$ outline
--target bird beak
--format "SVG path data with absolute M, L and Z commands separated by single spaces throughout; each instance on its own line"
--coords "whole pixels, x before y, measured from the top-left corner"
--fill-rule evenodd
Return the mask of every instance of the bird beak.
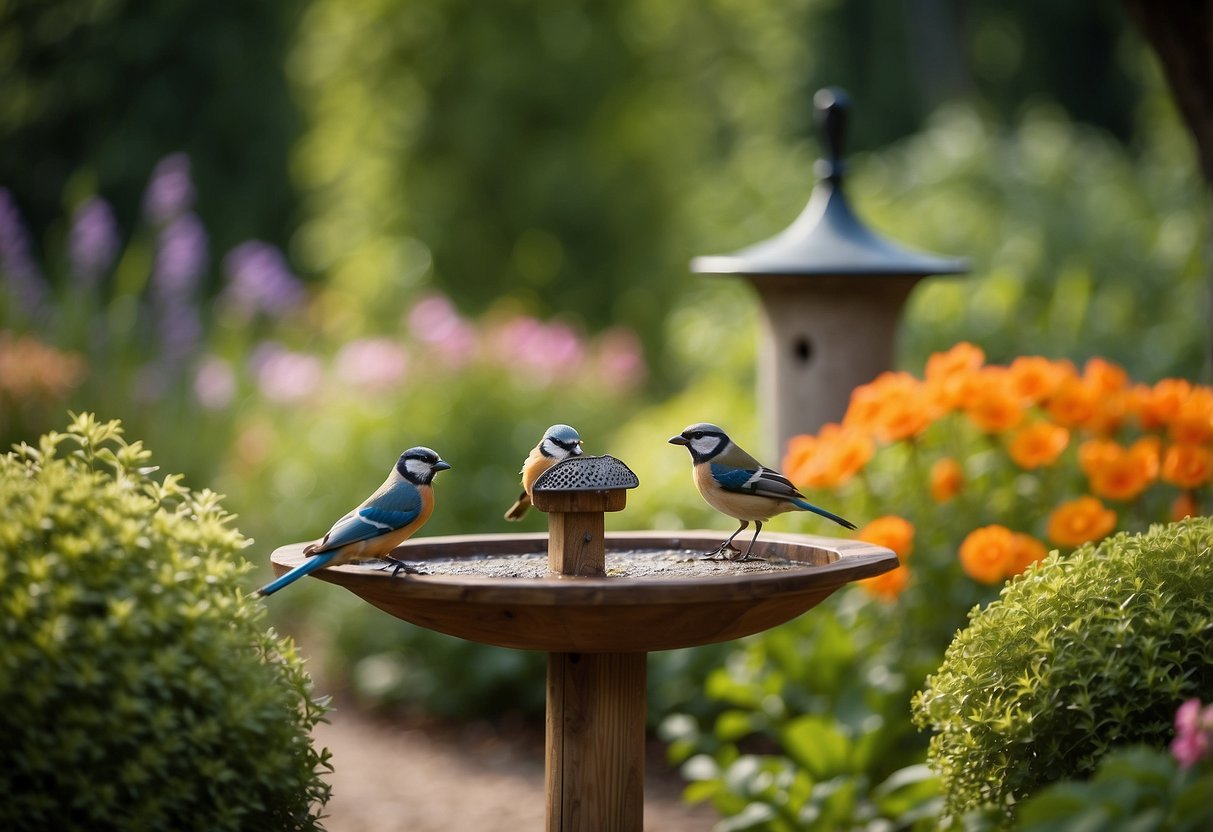
M 684 436 L 680 434 L 670 438 L 668 441 L 669 444 L 688 446 L 690 441 Z
M 445 461 L 441 459 L 432 466 L 435 471 L 440 471 L 449 470 L 451 467 L 451 465 Z

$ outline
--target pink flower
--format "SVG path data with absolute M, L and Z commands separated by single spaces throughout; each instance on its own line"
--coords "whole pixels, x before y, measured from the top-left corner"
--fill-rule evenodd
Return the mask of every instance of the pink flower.
M 322 382 L 323 372 L 320 360 L 314 356 L 289 350 L 277 343 L 267 342 L 257 347 L 250 361 L 254 377 L 263 396 L 273 403 L 291 403 L 307 398 L 318 390 Z
M 407 315 L 407 324 L 411 335 L 417 340 L 428 346 L 433 354 L 449 368 L 463 367 L 476 353 L 478 341 L 475 329 L 461 317 L 449 299 L 439 294 L 431 294 L 416 303 Z
M 1213 742 L 1213 705 L 1203 707 L 1199 699 L 1192 698 L 1184 702 L 1177 711 L 1175 716 L 1176 736 L 1169 749 L 1182 768 L 1190 767 L 1208 756 Z
M 235 397 L 237 389 L 236 378 L 230 363 L 224 359 L 213 355 L 208 355 L 200 363 L 196 371 L 194 381 L 194 393 L 200 405 L 209 410 L 221 410 L 231 404 Z
M 393 388 L 404 379 L 408 366 L 408 358 L 403 346 L 388 338 L 367 338 L 353 341 L 343 346 L 338 352 L 336 358 L 336 369 L 339 377 L 354 386 L 373 391 L 383 391 Z
M 595 377 L 611 388 L 617 390 L 627 390 L 639 385 L 647 374 L 641 343 L 638 338 L 632 331 L 619 327 L 606 330 L 598 339 L 596 351 L 596 368 Z

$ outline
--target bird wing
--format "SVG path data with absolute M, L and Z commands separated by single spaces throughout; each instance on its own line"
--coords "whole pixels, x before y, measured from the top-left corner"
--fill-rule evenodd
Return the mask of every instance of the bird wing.
M 378 492 L 356 509 L 337 521 L 313 552 L 322 552 L 377 537 L 404 527 L 417 518 L 422 510 L 422 498 L 417 488 L 406 482 L 400 482 Z
M 760 465 L 755 469 L 733 467 L 713 462 L 710 467 L 713 478 L 724 490 L 736 493 L 758 495 L 791 502 L 799 500 L 803 500 L 803 496 L 787 478 L 779 472 Z

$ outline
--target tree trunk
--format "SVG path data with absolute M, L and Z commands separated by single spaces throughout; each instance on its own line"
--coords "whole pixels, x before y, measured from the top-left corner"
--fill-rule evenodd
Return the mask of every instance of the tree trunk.
M 1136 26 L 1153 48 L 1159 59 L 1179 110 L 1195 140 L 1199 161 L 1206 183 L 1213 184 L 1213 3 L 1208 0 L 1123 0 L 1123 4 Z

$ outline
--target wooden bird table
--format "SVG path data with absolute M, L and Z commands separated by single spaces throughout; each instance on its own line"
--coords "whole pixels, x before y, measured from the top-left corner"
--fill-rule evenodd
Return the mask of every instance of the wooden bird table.
M 642 829 L 647 652 L 733 640 L 774 627 L 807 611 L 848 582 L 888 571 L 899 563 L 891 550 L 858 541 L 803 535 L 781 535 L 778 540 L 759 540 L 753 549 L 762 562 L 741 564 L 700 560 L 699 554 L 718 548 L 723 533 L 713 531 L 604 533 L 604 513 L 624 509 L 627 489 L 637 485 L 635 475 L 618 460 L 608 457 L 573 457 L 548 470 L 535 484 L 532 503 L 549 516 L 549 534 L 465 535 L 409 540 L 392 555 L 423 566 L 428 574 L 394 576 L 372 564 L 351 564 L 320 570 L 314 576 L 342 586 L 391 615 L 437 631 L 491 645 L 548 652 L 545 783 L 547 832 L 637 832 Z M 281 547 L 270 556 L 275 573 L 282 574 L 305 560 L 301 543 Z

